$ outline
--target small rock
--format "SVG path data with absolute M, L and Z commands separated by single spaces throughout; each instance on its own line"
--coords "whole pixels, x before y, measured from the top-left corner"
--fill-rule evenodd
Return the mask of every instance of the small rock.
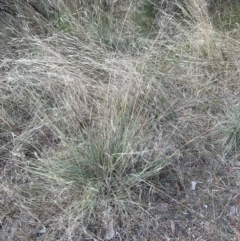
M 235 206 L 231 206 L 230 209 L 230 214 L 229 212 L 230 216 L 237 214 L 236 213 L 236 207 Z
M 38 231 L 37 236 L 39 237 L 45 234 L 46 232 L 46 228 L 44 227 Z
M 195 181 L 191 181 L 191 190 L 194 191 L 195 191 L 197 182 Z

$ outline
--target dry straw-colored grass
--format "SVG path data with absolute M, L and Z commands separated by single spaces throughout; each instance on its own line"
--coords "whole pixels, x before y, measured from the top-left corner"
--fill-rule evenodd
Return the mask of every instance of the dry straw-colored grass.
M 221 29 L 215 22 L 207 1 L 201 0 L 184 1 L 184 5 L 178 6 L 176 15 L 166 14 L 163 9 L 156 10 L 158 5 L 148 1 L 52 1 L 55 13 L 50 20 L 40 15 L 26 2 L 15 0 L 15 8 L 18 13 L 16 17 L 5 15 L 1 22 L 1 36 L 0 137 L 0 240 L 173 240 L 233 240 L 239 227 L 234 218 L 238 215 L 237 211 L 229 217 L 230 207 L 238 207 L 240 123 L 239 98 L 240 94 L 239 81 L 239 46 L 238 22 L 234 27 Z M 190 181 L 197 181 L 197 190 L 191 190 Z M 230 3 L 228 14 L 240 6 Z

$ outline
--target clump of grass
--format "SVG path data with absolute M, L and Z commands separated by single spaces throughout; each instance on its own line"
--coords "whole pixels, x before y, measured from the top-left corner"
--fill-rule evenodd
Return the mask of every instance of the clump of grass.
M 237 107 L 234 107 L 230 109 L 230 110 L 227 114 L 227 119 L 226 121 L 222 123 L 221 132 L 223 137 L 222 138 L 224 149 L 224 153 L 227 155 L 232 156 L 239 152 L 240 138 L 240 115 L 239 111 Z
M 237 1 L 233 1 L 229 0 L 231 1 L 218 1 L 215 3 L 212 1 L 209 7 L 210 13 L 212 17 L 213 21 L 213 24 L 218 28 L 224 31 L 231 31 L 235 29 L 240 28 L 238 26 L 240 22 L 239 13 L 240 7 L 238 2 Z
M 215 58 L 219 55 L 218 53 L 218 49 L 216 45 L 216 35 L 217 35 L 212 25 L 211 20 L 209 16 L 208 10 L 208 6 L 207 1 L 203 0 L 198 0 L 200 1 L 188 1 L 186 2 L 186 6 L 187 12 L 185 11 L 186 16 L 190 19 L 191 25 L 194 25 L 194 38 L 189 38 L 193 41 L 192 44 L 197 48 L 199 53 L 208 58 Z
M 141 10 L 133 13 L 133 20 L 137 23 L 140 28 L 140 33 L 146 36 L 147 36 L 150 34 L 156 32 L 153 30 L 156 30 L 156 17 L 157 13 L 154 7 L 156 1 L 142 1 L 141 4 Z
M 114 116 L 110 123 L 99 123 L 97 132 L 91 127 L 83 131 L 83 134 L 79 133 L 78 137 L 70 138 L 61 137 L 66 150 L 62 153 L 56 153 L 56 157 L 52 156 L 46 160 L 39 158 L 43 165 L 35 168 L 38 170 L 38 174 L 51 179 L 57 176 L 57 180 L 61 180 L 84 190 L 86 186 L 88 190 L 95 190 L 99 199 L 118 198 L 119 193 L 127 195 L 130 188 L 144 178 L 149 178 L 163 168 L 166 163 L 161 159 L 161 149 L 158 155 L 154 157 L 151 150 L 147 150 L 145 145 L 148 140 L 149 133 L 139 133 L 140 130 L 139 121 L 124 114 Z M 51 170 L 44 167 L 51 166 Z
M 117 99 L 115 104 L 107 102 L 111 108 L 100 111 L 97 119 L 90 120 L 92 124 L 82 127 L 75 119 L 75 132 L 69 131 L 68 114 L 58 110 L 62 119 L 60 126 L 58 121 L 48 117 L 47 110 L 42 115 L 43 119 L 38 118 L 38 127 L 36 120 L 34 126 L 29 126 L 30 130 L 24 133 L 16 139 L 16 145 L 13 152 L 21 156 L 23 162 L 19 165 L 30 174 L 38 177 L 39 184 L 33 185 L 29 187 L 33 196 L 40 202 L 49 202 L 53 205 L 52 201 L 56 196 L 55 204 L 60 208 L 57 215 L 65 222 L 64 227 L 70 232 L 72 226 L 81 224 L 81 236 L 87 233 L 90 235 L 92 231 L 90 223 L 95 222 L 96 212 L 104 213 L 111 209 L 110 215 L 115 216 L 115 212 L 124 212 L 127 210 L 133 214 L 134 208 L 129 208 L 127 203 L 140 208 L 142 204 L 132 200 L 135 192 L 131 191 L 143 181 L 150 181 L 156 175 L 169 163 L 170 159 L 164 156 L 164 147 L 167 143 L 152 151 L 151 133 L 153 126 L 152 121 L 147 121 L 147 117 L 141 107 L 135 103 L 126 91 L 123 96 Z M 54 133 L 59 139 L 60 145 L 57 149 L 51 148 L 51 140 L 48 140 L 50 132 Z M 66 199 L 61 195 L 67 192 L 72 194 L 72 199 L 67 201 L 68 208 L 63 208 Z M 39 149 L 45 145 L 39 139 L 40 137 L 36 130 L 41 130 L 42 136 L 42 141 L 49 145 L 49 148 Z M 55 230 L 50 229 L 45 238 L 56 237 Z M 109 230 L 109 225 L 113 222 L 114 218 L 112 217 L 110 221 L 104 224 L 104 229 Z M 115 224 L 112 230 L 119 230 L 118 224 Z M 38 137 L 38 141 L 34 143 L 34 136 Z M 110 231 L 106 231 L 105 237 L 108 237 Z M 104 223 L 105 216 L 100 222 Z M 48 125 L 47 129 L 42 125 Z M 47 107 L 46 102 L 42 103 Z M 36 145 L 42 144 L 39 148 Z M 125 225 L 121 228 L 128 228 Z M 25 162 L 26 157 L 29 161 Z M 43 197 L 41 193 L 45 193 Z M 67 220 L 71 217 L 72 220 Z

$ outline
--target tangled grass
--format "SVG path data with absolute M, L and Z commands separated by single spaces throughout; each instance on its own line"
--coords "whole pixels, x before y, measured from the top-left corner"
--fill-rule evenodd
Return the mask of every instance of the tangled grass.
M 193 236 L 201 240 L 230 240 L 238 228 L 236 223 L 222 221 L 226 217 L 230 203 L 236 199 L 239 180 L 238 169 L 240 131 L 239 122 L 239 23 L 235 13 L 240 6 L 232 3 L 227 10 L 220 13 L 225 15 L 223 22 L 209 11 L 221 11 L 220 5 L 213 9 L 203 0 L 186 1 L 178 6 L 176 15 L 164 12 L 155 1 L 53 1 L 51 7 L 55 12 L 50 20 L 36 13 L 32 6 L 26 2 L 15 0 L 16 16 L 5 15 L 1 20 L 1 43 L 0 132 L 1 198 L 0 219 L 1 223 L 0 236 L 5 240 L 168 240 L 173 237 L 189 241 Z M 183 229 L 184 212 L 195 216 L 191 221 L 197 228 L 188 233 Z M 197 179 L 200 184 L 198 193 L 199 201 L 189 190 L 190 181 Z M 177 210 L 172 210 L 171 205 Z

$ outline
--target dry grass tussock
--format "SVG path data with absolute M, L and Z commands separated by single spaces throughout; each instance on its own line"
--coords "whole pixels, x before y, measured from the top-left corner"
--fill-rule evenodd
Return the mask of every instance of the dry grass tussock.
M 222 10 L 220 0 L 215 9 L 203 0 L 184 1 L 183 5 L 177 6 L 175 14 L 166 13 L 157 2 L 142 1 L 52 1 L 51 14 L 42 15 L 26 1 L 11 1 L 11 8 L 18 14 L 12 16 L 8 13 L 0 14 L 0 51 L 1 55 L 0 70 L 0 179 L 0 240 L 205 240 L 238 240 L 240 227 L 238 220 L 239 199 L 240 131 L 240 96 L 239 73 L 240 51 L 239 28 L 240 19 L 234 15 L 240 8 L 234 1 L 229 1 L 228 10 Z M 214 13 L 221 10 L 221 18 L 215 17 Z M 196 189 L 191 186 L 197 183 Z

